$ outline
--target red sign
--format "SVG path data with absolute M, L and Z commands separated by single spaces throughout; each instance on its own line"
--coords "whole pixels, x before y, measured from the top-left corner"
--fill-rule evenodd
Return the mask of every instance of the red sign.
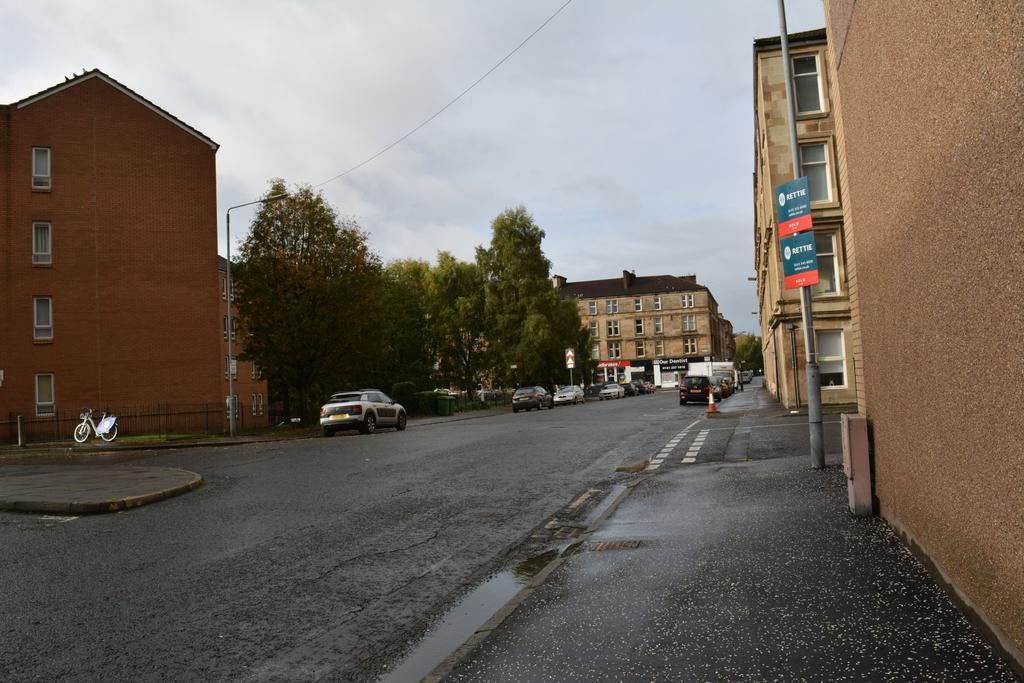
M 600 361 L 597 366 L 599 368 L 630 367 L 630 362 L 628 361 Z
M 787 289 L 794 289 L 806 286 L 814 285 L 819 283 L 819 270 L 815 270 L 789 276 L 784 278 L 784 287 Z

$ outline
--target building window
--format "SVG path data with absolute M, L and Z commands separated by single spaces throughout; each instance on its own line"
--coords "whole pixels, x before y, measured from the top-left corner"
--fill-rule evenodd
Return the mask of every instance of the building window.
M 616 320 L 609 320 L 607 323 L 607 334 L 609 337 L 618 336 L 619 334 L 619 322 Z
M 34 329 L 33 340 L 53 340 L 53 332 L 52 297 L 33 297 Z
M 621 358 L 621 344 L 618 342 L 608 342 L 608 357 L 614 359 Z
M 814 143 L 810 144 L 800 145 L 801 174 L 807 177 L 809 190 L 812 202 L 826 202 L 831 200 L 831 188 L 826 147 L 825 143 Z
M 264 397 L 262 393 L 257 394 L 258 415 L 262 416 L 264 413 Z
M 646 355 L 646 347 L 645 342 L 641 341 L 637 341 L 635 344 L 635 358 L 644 358 Z
M 606 300 L 606 313 L 618 313 L 618 300 L 613 299 L 611 300 Z
M 640 336 L 644 335 L 644 323 L 643 319 L 636 319 L 634 325 L 635 335 Z
M 655 342 L 655 355 L 658 357 L 664 357 L 664 341 L 659 340 Z
M 653 300 L 653 306 L 654 310 L 660 310 L 662 309 L 662 305 L 661 298 L 660 296 L 655 296 Z
M 237 379 L 237 360 L 234 364 L 233 369 L 230 357 L 226 356 L 225 359 L 225 379 L 229 378 L 228 377 L 229 369 L 231 372 L 231 379 Z
M 250 372 L 251 376 L 251 379 L 257 380 L 261 379 L 261 372 L 258 366 L 255 362 L 251 362 L 250 366 L 251 366 Z
M 51 186 L 51 167 L 50 158 L 51 152 L 50 148 L 40 147 L 34 147 L 32 150 L 32 187 L 35 189 L 49 189 Z
M 54 386 L 54 375 L 51 373 L 40 373 L 35 375 L 36 416 L 43 416 L 53 415 L 55 411 Z
M 226 276 L 221 278 L 222 290 L 222 300 L 227 300 L 227 281 Z
M 837 277 L 837 264 L 835 250 L 835 235 L 831 233 L 815 233 L 815 239 L 819 276 L 819 283 L 813 286 L 812 290 L 813 294 L 829 294 L 838 292 Z
M 51 224 L 48 222 L 33 222 L 32 227 L 32 232 L 33 236 L 32 241 L 33 246 L 32 259 L 32 264 L 52 264 Z
M 222 317 L 222 335 L 224 340 L 228 340 L 228 319 L 226 315 Z
M 600 358 L 600 345 L 597 343 L 593 343 L 591 350 L 591 358 L 595 360 Z
M 823 111 L 818 62 L 818 55 L 812 54 L 792 58 L 793 76 L 797 113 L 810 113 Z
M 661 317 L 655 317 L 654 320 L 654 330 L 655 334 L 661 334 L 663 331 L 663 322 Z
M 642 298 L 639 298 L 639 297 L 634 299 L 634 310 L 637 311 L 642 311 L 643 309 L 642 302 Z
M 689 332 L 696 331 L 696 316 L 693 314 L 686 314 L 682 316 L 682 330 L 685 332 Z
M 250 396 L 251 400 L 251 414 L 255 417 L 257 413 L 256 394 L 252 392 Z
M 590 321 L 590 330 L 591 338 L 595 339 L 599 338 L 599 323 L 596 321 Z
M 683 308 L 694 308 L 694 299 L 693 294 L 683 294 L 681 297 L 681 304 Z
M 845 387 L 845 361 L 843 345 L 843 336 L 841 330 L 832 330 L 830 331 L 816 331 L 816 335 L 821 387 Z
M 588 315 L 597 315 L 597 301 L 588 301 Z
M 684 353 L 690 355 L 696 354 L 698 346 L 697 343 L 697 338 L 693 337 L 687 337 L 684 341 Z

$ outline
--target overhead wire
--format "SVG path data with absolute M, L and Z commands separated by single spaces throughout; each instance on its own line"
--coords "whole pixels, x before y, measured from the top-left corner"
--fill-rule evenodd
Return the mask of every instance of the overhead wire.
M 442 107 L 409 131 L 369 157 L 340 173 L 312 186 L 314 188 L 320 187 L 348 175 L 378 158 L 407 139 L 432 121 L 461 99 L 501 66 L 514 55 L 563 11 L 574 0 L 567 0 L 560 7 L 510 51 L 482 75 Z

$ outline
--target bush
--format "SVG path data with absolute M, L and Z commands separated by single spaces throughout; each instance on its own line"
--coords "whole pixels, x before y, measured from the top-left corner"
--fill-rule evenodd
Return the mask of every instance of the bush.
M 397 402 L 403 405 L 410 412 L 416 408 L 414 406 L 417 386 L 412 382 L 404 381 L 395 383 L 391 390 L 391 397 Z
M 432 391 L 420 391 L 415 393 L 414 398 L 409 404 L 402 404 L 406 405 L 408 412 L 419 415 L 428 415 L 436 412 L 436 394 Z

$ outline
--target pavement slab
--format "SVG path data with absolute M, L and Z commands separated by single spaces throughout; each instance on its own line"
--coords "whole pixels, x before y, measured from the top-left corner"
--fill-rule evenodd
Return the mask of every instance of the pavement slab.
M 0 510 L 31 512 L 76 514 L 114 512 L 139 506 L 180 494 L 198 487 L 204 481 L 198 473 L 176 468 L 149 466 L 20 465 L 0 467 Z

